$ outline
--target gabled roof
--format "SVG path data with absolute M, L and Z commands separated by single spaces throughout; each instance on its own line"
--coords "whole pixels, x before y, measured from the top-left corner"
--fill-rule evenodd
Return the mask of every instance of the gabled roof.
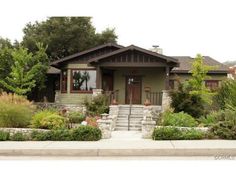
M 70 55 L 66 57 L 59 59 L 51 63 L 51 65 L 56 65 L 56 64 L 70 60 L 76 57 L 78 57 L 88 53 L 91 52 L 107 47 L 114 47 L 118 49 L 123 48 L 123 46 L 113 43 L 109 43 L 101 45 L 100 45 L 96 47 L 80 52 L 76 53 L 72 55 Z
M 171 72 L 172 73 L 189 73 L 189 72 L 191 69 L 194 58 L 192 58 L 188 56 L 171 56 L 174 58 L 178 59 L 179 63 L 180 63 L 179 67 L 174 67 Z M 204 58 L 203 63 L 210 66 L 215 66 L 217 67 L 213 70 L 209 71 L 209 73 L 228 73 L 228 69 L 229 70 L 227 66 L 223 64 L 208 56 L 203 56 Z
M 149 50 L 144 49 L 134 45 L 129 45 L 131 46 L 121 48 L 112 52 L 108 53 L 107 54 L 96 57 L 89 60 L 87 61 L 90 63 L 99 61 L 99 60 L 107 58 L 114 55 L 122 53 L 126 51 L 133 50 L 139 51 L 153 56 L 156 57 L 158 57 L 167 61 L 168 62 L 173 62 L 178 64 L 178 60 L 172 57 L 167 56 L 154 52 L 153 52 Z
M 47 74 L 60 74 L 61 72 L 61 70 L 54 67 L 50 66 L 47 72 Z

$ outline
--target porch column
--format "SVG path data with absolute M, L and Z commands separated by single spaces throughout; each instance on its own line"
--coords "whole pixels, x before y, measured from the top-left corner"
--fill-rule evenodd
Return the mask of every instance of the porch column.
M 100 66 L 97 66 L 96 69 L 96 87 L 97 89 L 101 89 L 101 84 L 102 86 L 101 82 L 102 84 L 101 78 L 102 80 L 101 76 L 102 78 L 101 74 L 101 70 Z
M 166 74 L 165 79 L 165 90 L 169 90 L 169 75 L 170 71 L 169 66 L 166 66 L 165 71 L 165 76 Z

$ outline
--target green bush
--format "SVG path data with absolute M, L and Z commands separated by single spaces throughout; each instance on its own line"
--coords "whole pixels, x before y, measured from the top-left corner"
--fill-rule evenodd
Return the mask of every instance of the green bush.
M 155 128 L 152 135 L 152 139 L 155 140 L 188 140 L 203 139 L 204 137 L 204 133 L 198 130 L 190 129 L 183 129 L 181 130 L 175 127 L 159 127 Z
M 194 127 L 198 125 L 197 121 L 190 115 L 186 113 L 182 112 L 177 113 L 173 113 L 169 111 L 167 111 L 163 113 L 161 117 L 161 125 L 166 126 L 171 126 L 188 127 Z
M 174 108 L 174 112 L 182 112 L 182 111 L 196 118 L 198 118 L 203 115 L 205 114 L 204 109 L 204 102 L 200 96 L 198 95 L 190 94 L 188 90 L 183 89 L 183 84 L 179 83 L 179 88 L 178 90 L 174 90 L 170 93 L 171 99 L 171 107 Z
M 236 139 L 236 111 L 234 111 L 226 109 L 227 110 L 221 110 L 215 114 L 215 117 L 214 117 L 217 121 L 217 123 L 213 124 L 211 128 L 211 131 L 216 137 L 224 139 Z
M 218 104 L 220 108 L 220 109 L 224 109 L 230 107 L 236 107 L 236 81 L 231 79 L 230 80 L 226 80 L 222 82 L 218 90 L 216 95 L 216 99 L 215 99 Z
M 56 129 L 65 128 L 66 124 L 66 119 L 63 117 L 54 112 L 46 110 L 44 110 L 37 113 L 33 116 L 32 125 L 33 128 L 51 129 Z
M 26 135 L 22 133 L 18 132 L 16 133 L 15 133 L 10 136 L 10 140 L 13 141 L 24 141 L 29 140 L 29 137 Z
M 71 133 L 69 129 L 55 129 L 57 130 L 53 130 L 48 133 L 52 134 L 50 135 L 51 139 L 49 140 L 54 141 L 71 141 L 72 139 Z
M 9 140 L 10 136 L 10 133 L 9 132 L 1 131 L 0 132 L 0 141 L 5 141 Z
M 203 116 L 198 119 L 199 124 L 204 126 L 207 127 L 214 125 L 217 121 L 216 119 L 216 115 L 219 114 L 215 111 L 214 111 L 210 113 L 205 116 L 206 117 Z
M 72 136 L 73 140 L 78 141 L 97 141 L 101 139 L 102 135 L 101 130 L 95 127 L 89 126 L 84 126 L 82 125 L 77 128 L 73 129 L 72 130 Z
M 70 124 L 71 123 L 79 123 L 79 124 L 85 120 L 86 116 L 80 112 L 70 112 L 68 116 Z
M 100 114 L 107 113 L 109 112 L 108 99 L 106 96 L 102 95 L 97 95 L 99 96 L 94 97 L 91 101 L 85 100 L 85 103 L 84 103 L 86 107 L 87 113 L 88 115 L 93 116 L 100 116 Z
M 23 128 L 28 127 L 32 118 L 32 114 L 34 109 L 34 106 L 25 98 L 24 97 L 13 94 L 8 94 L 3 92 L 3 93 L 0 94 L 0 127 L 6 127 Z
M 51 139 L 51 132 L 49 131 L 42 131 L 44 132 L 40 131 L 33 131 L 31 134 L 31 139 L 35 141 L 50 141 Z

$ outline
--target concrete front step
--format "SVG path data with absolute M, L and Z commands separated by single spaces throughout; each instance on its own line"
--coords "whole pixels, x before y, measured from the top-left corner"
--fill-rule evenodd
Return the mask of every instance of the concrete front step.
M 116 127 L 128 127 L 128 123 L 122 123 L 118 122 L 117 124 L 116 122 Z M 141 124 L 139 123 L 130 123 L 130 127 L 141 127 Z
M 128 129 L 128 127 L 117 127 L 116 126 L 115 131 L 127 131 Z M 130 131 L 141 131 L 141 128 L 137 127 L 130 127 Z

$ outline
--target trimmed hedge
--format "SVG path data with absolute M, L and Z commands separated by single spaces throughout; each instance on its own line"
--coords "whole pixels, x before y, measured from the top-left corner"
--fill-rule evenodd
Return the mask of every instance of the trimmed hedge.
M 175 127 L 157 127 L 159 128 L 155 128 L 152 135 L 152 139 L 155 140 L 190 140 L 203 139 L 205 137 L 204 133 L 198 130 L 192 129 L 184 129 L 180 130 L 179 128 Z
M 101 139 L 102 135 L 101 130 L 95 127 L 81 125 L 77 128 L 71 129 L 61 129 L 53 130 L 45 132 L 38 132 L 36 131 L 32 132 L 31 136 L 32 140 L 39 141 L 97 141 Z
M 101 139 L 102 135 L 102 133 L 100 129 L 95 127 L 89 126 L 84 126 L 82 125 L 75 129 L 72 129 L 72 139 L 76 141 L 97 141 Z

